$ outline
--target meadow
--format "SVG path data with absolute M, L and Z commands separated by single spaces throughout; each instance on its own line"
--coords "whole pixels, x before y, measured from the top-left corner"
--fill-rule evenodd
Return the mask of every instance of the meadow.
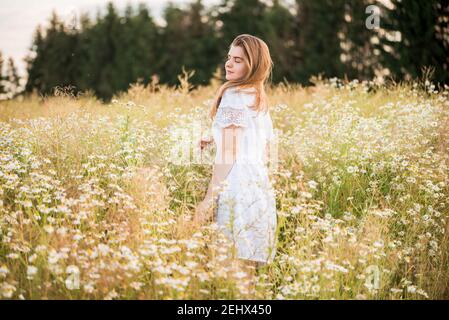
M 189 140 L 177 141 L 174 132 L 184 132 L 197 122 L 209 126 L 208 109 L 218 87 L 218 82 L 192 91 L 186 78 L 177 89 L 157 84 L 133 84 L 127 92 L 116 95 L 110 103 L 103 103 L 88 92 L 75 96 L 62 89 L 47 98 L 35 94 L 29 97 L 0 102 L 0 298 L 5 299 L 449 299 L 449 88 L 435 86 L 430 80 L 382 84 L 372 81 L 345 81 L 334 79 L 317 79 L 308 87 L 286 83 L 267 87 L 277 144 L 276 166 L 269 174 L 276 192 L 278 219 L 276 261 L 258 270 L 256 289 L 252 291 L 245 280 L 248 270 L 228 260 L 231 245 L 212 223 L 197 228 L 187 222 L 197 204 L 204 196 L 211 175 L 213 147 L 209 149 L 202 163 L 174 163 L 170 152 Z

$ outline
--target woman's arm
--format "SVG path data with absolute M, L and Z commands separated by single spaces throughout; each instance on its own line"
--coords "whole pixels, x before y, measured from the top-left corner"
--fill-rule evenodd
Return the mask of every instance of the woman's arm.
M 219 152 L 219 156 L 214 163 L 212 177 L 204 199 L 200 205 L 200 210 L 207 210 L 212 205 L 216 198 L 216 197 L 221 190 L 222 184 L 226 179 L 234 164 L 237 158 L 238 153 L 238 149 L 242 135 L 243 128 L 235 125 L 231 125 L 222 129 L 222 150 L 216 150 Z

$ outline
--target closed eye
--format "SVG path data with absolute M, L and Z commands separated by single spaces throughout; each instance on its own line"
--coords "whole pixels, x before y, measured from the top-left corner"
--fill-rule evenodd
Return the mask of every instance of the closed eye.
M 235 62 L 238 63 L 242 62 L 241 61 L 241 59 L 239 58 L 235 58 Z M 226 59 L 225 57 L 225 61 L 228 61 L 230 58 L 229 54 Z

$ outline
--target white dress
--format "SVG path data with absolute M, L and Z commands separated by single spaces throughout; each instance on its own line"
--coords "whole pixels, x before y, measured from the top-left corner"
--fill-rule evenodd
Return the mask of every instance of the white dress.
M 243 131 L 236 159 L 225 181 L 225 187 L 218 195 L 214 215 L 214 220 L 227 237 L 233 242 L 237 258 L 267 263 L 272 262 L 276 252 L 276 231 L 277 223 L 275 194 L 268 176 L 268 169 L 263 160 L 266 144 L 274 138 L 273 126 L 270 114 L 262 111 L 258 112 L 248 108 L 255 103 L 255 88 L 247 89 L 239 91 L 235 88 L 227 88 L 224 93 L 211 128 L 216 147 L 215 163 L 220 160 L 222 143 L 222 129 L 232 124 L 243 127 Z

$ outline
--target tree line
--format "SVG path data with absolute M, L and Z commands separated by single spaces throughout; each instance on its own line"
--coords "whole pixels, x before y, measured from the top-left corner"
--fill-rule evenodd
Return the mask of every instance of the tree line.
M 393 0 L 380 2 L 372 0 L 297 0 L 288 3 L 278 0 L 267 1 L 255 0 L 223 0 L 217 5 L 206 7 L 201 0 L 195 0 L 184 9 L 169 2 L 163 12 L 164 25 L 157 24 L 148 7 L 143 3 L 135 7 L 128 5 L 122 13 L 112 3 L 108 3 L 104 14 L 97 13 L 95 19 L 89 18 L 87 13 L 81 15 L 76 26 L 61 19 L 53 11 L 47 28 L 37 27 L 27 60 L 27 77 L 24 93 L 35 91 L 47 95 L 57 86 L 72 86 L 76 92 L 91 90 L 100 98 L 108 101 L 116 92 L 127 90 L 129 84 L 139 81 L 146 84 L 157 78 L 160 83 L 176 86 L 181 69 L 196 70 L 190 80 L 193 85 L 206 85 L 223 67 L 230 43 L 238 34 L 247 33 L 260 37 L 268 44 L 274 63 L 272 83 L 285 81 L 309 84 L 311 76 L 368 79 L 381 75 L 400 80 L 419 77 L 424 66 L 434 67 L 433 81 L 448 83 L 449 5 L 443 1 L 430 1 Z M 375 5 L 378 25 L 374 28 L 368 27 L 367 20 L 374 17 L 366 10 L 369 5 Z
M 0 100 L 4 100 L 13 98 L 19 94 L 20 90 L 20 77 L 18 73 L 13 59 L 10 56 L 6 61 L 3 57 L 2 53 L 0 51 Z

